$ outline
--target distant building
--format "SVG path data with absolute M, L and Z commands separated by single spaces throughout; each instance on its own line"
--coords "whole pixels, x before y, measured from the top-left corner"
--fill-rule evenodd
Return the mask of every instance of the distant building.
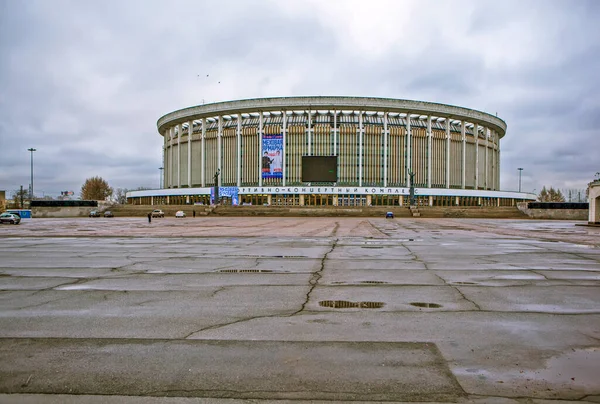
M 128 202 L 134 204 L 160 204 L 213 203 L 216 190 L 221 203 L 231 204 L 276 205 L 397 206 L 408 205 L 410 188 L 414 186 L 416 203 L 420 205 L 445 206 L 514 206 L 517 201 L 536 200 L 533 194 L 500 191 L 500 141 L 506 134 L 506 123 L 496 116 L 462 107 L 433 103 L 395 99 L 352 97 L 288 97 L 241 100 L 195 106 L 169 113 L 158 120 L 158 132 L 163 138 L 163 166 L 161 170 L 161 189 L 127 192 Z

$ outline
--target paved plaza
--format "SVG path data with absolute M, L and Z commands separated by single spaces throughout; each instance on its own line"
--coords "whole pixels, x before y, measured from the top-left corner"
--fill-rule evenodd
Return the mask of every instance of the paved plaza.
M 274 401 L 388 401 L 502 403 L 600 402 L 600 228 L 577 226 L 584 222 L 517 220 L 340 218 L 266 218 L 205 217 L 178 219 L 115 218 L 33 219 L 16 226 L 0 225 L 0 403 L 172 403 Z

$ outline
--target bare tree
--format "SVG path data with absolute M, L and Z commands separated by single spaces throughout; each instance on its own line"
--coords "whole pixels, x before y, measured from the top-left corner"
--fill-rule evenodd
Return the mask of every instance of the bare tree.
M 17 206 L 18 207 L 23 208 L 24 202 L 25 200 L 29 200 L 30 199 L 29 195 L 29 190 L 22 187 L 21 188 L 12 192 L 12 196 L 11 197 L 13 206 Z
M 105 200 L 109 197 L 113 195 L 113 190 L 108 184 L 105 180 L 97 176 L 98 177 L 87 178 L 81 189 L 81 198 L 85 200 Z
M 114 193 L 114 197 L 115 197 L 117 203 L 121 204 L 125 204 L 127 203 L 127 199 L 126 194 L 129 190 L 125 188 L 116 188 Z

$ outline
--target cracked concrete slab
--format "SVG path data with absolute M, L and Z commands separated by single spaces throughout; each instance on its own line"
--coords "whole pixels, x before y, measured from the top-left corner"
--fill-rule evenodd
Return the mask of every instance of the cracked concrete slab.
M 182 396 L 262 399 L 349 400 L 365 399 L 408 400 L 424 396 L 436 399 L 451 400 L 465 395 L 433 343 L 399 342 L 395 343 L 255 341 L 215 341 L 201 340 L 189 341 L 93 339 L 89 340 L 5 339 L 0 347 L 0 390 L 10 393 L 26 391 L 47 394 L 128 394 L 148 396 Z M 40 360 L 47 364 L 42 370 L 37 365 Z M 23 380 L 34 373 L 24 388 Z M 149 350 L 154 355 L 145 355 Z
M 598 353 L 600 346 L 600 229 L 576 227 L 574 222 L 498 220 L 339 218 L 208 218 L 178 221 L 153 221 L 151 227 L 139 219 L 98 220 L 84 219 L 34 219 L 20 226 L 2 227 L 0 259 L 0 349 L 12 346 L 0 364 L 20 394 L 7 394 L 7 388 L 0 388 L 0 401 L 25 403 L 63 398 L 62 402 L 94 403 L 96 395 L 73 395 L 58 385 L 55 396 L 26 394 L 45 388 L 38 378 L 56 371 L 60 380 L 78 380 L 78 387 L 90 387 L 96 376 L 117 389 L 110 394 L 136 394 L 161 393 L 196 396 L 207 402 L 224 402 L 226 394 L 242 401 L 258 397 L 245 388 L 252 383 L 252 363 L 258 363 L 265 378 L 286 376 L 286 383 L 269 397 L 302 399 L 303 388 L 313 385 L 323 403 L 335 397 L 375 400 L 453 401 L 467 403 L 542 403 L 599 401 L 600 384 L 593 376 L 600 373 Z M 437 389 L 423 385 L 414 395 L 398 396 L 396 384 L 412 386 L 411 371 L 401 366 L 379 380 L 377 370 L 345 359 L 366 357 L 369 364 L 387 356 L 373 351 L 377 343 L 386 343 L 391 352 L 427 344 L 439 351 L 434 362 L 423 367 L 439 377 L 440 368 L 449 379 L 441 378 Z M 216 363 L 201 381 L 187 379 L 184 366 L 196 356 L 184 356 L 208 340 L 236 348 L 226 352 L 210 349 Z M 73 367 L 54 368 L 35 351 L 62 341 L 73 341 L 62 346 L 60 360 L 74 359 Z M 365 306 L 343 309 L 319 306 L 321 299 L 384 303 L 382 308 L 369 309 Z M 221 370 L 237 360 L 247 365 L 233 382 Z M 292 342 L 299 342 L 289 362 L 272 366 Z M 444 380 L 454 380 L 461 389 L 444 398 L 435 395 L 444 391 Z M 328 393 L 312 375 L 328 369 L 325 377 L 336 390 Z M 114 380 L 137 363 L 142 372 L 128 372 L 126 385 Z M 239 382 L 237 391 L 211 390 L 210 383 L 219 386 Z M 298 368 L 302 380 L 291 387 L 296 361 L 307 364 Z M 145 386 L 153 377 L 160 389 L 137 391 L 135 385 Z M 359 353 L 341 347 L 341 342 L 360 343 Z M 125 402 L 139 398 L 150 401 L 152 397 L 114 395 Z M 345 386 L 350 380 L 363 387 L 358 394 Z M 442 304 L 439 308 L 411 306 L 416 302 Z M 178 346 L 176 354 L 166 355 L 168 346 Z M 147 377 L 146 372 L 158 367 L 164 370 Z M 273 272 L 223 272 L 219 271 L 250 270 Z M 117 358 L 129 355 L 128 365 Z M 208 383 L 195 390 L 194 383 Z M 321 362 L 330 359 L 332 368 Z

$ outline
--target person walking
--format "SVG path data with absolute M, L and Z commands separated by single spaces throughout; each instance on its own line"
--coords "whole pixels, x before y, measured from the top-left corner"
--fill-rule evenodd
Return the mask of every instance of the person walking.
M 194 209 L 193 211 L 193 217 L 195 218 L 196 217 L 196 213 Z
M 149 212 L 147 216 L 148 218 L 148 222 L 151 223 L 152 214 L 150 213 Z

